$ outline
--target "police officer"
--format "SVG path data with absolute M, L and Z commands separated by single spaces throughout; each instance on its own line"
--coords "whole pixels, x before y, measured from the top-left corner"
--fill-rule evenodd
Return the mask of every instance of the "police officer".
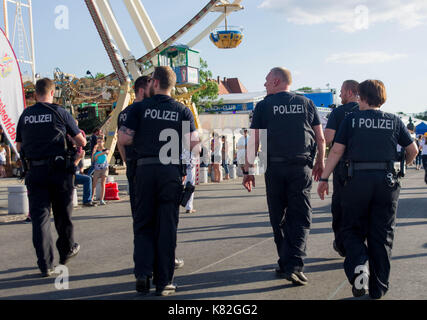
M 390 259 L 393 241 L 397 207 L 400 187 L 394 164 L 397 159 L 396 144 L 400 145 L 407 151 L 406 162 L 411 163 L 417 154 L 416 145 L 412 140 L 408 131 L 400 119 L 396 115 L 380 111 L 380 107 L 386 102 L 386 90 L 383 83 L 378 80 L 366 80 L 359 85 L 360 104 L 360 111 L 348 115 L 343 122 L 335 139 L 334 145 L 330 153 L 318 187 L 318 193 L 322 200 L 328 192 L 328 178 L 344 153 L 348 163 L 348 171 L 346 183 L 342 190 L 342 204 L 343 214 L 341 231 L 346 255 L 344 266 L 345 272 L 349 281 L 353 286 L 352 291 L 355 298 L 364 295 L 369 287 L 369 294 L 371 298 L 380 299 L 389 289 Z
M 26 176 L 25 182 L 28 190 L 29 204 L 33 228 L 33 242 L 38 260 L 37 263 L 43 277 L 49 277 L 53 271 L 53 244 L 50 226 L 50 209 L 52 207 L 55 225 L 58 235 L 56 244 L 59 254 L 61 264 L 66 264 L 68 260 L 76 255 L 80 251 L 80 246 L 74 242 L 73 233 L 73 225 L 71 219 L 73 205 L 72 201 L 74 176 L 75 171 L 74 160 L 70 154 L 72 145 L 67 146 L 67 134 L 72 138 L 75 145 L 84 147 L 86 142 L 75 121 L 65 109 L 52 103 L 56 85 L 49 79 L 42 79 L 36 82 L 36 104 L 24 110 L 19 120 L 17 130 L 17 148 L 28 165 L 29 170 Z
M 333 110 L 329 116 L 325 131 L 326 144 L 332 147 L 336 133 L 345 117 L 352 112 L 359 110 L 358 99 L 358 90 L 359 82 L 352 80 L 346 80 L 342 85 L 340 93 L 341 101 L 344 104 Z M 345 178 L 343 172 L 345 169 L 343 158 L 334 170 L 333 177 L 333 190 L 331 210 L 332 216 L 332 227 L 334 231 L 335 239 L 333 243 L 333 247 L 343 258 L 345 255 L 341 239 L 340 231 L 342 218 L 341 201 L 341 191 Z
M 123 161 L 126 165 L 126 173 L 129 185 L 129 191 L 132 216 L 134 215 L 135 207 L 135 185 L 136 161 L 137 159 L 134 151 L 132 146 L 123 146 L 119 140 L 118 144 L 118 148 Z M 135 106 L 138 103 L 149 97 L 149 87 L 150 77 L 146 76 L 142 76 L 137 79 L 134 84 L 135 98 L 134 104 L 130 105 L 119 114 L 117 127 L 119 131 L 121 127 L 125 122 L 130 112 Z
M 312 101 L 302 96 L 289 92 L 292 79 L 290 71 L 283 68 L 273 68 L 267 76 L 265 86 L 267 90 L 267 97 L 262 101 L 258 103 L 254 112 L 251 129 L 256 129 L 251 135 L 248 147 L 247 163 L 244 174 L 243 184 L 249 192 L 255 184 L 255 180 L 251 165 L 255 156 L 255 150 L 259 150 L 259 129 L 266 129 L 267 141 L 267 160 L 268 166 L 265 176 L 268 207 L 279 259 L 276 271 L 277 276 L 284 278 L 297 285 L 305 285 L 308 281 L 303 272 L 303 260 L 306 250 L 306 243 L 311 224 L 312 211 L 310 201 L 310 192 L 312 185 L 312 174 L 317 180 L 324 169 L 325 142 L 321 123 L 316 109 Z M 313 169 L 314 156 L 316 151 L 316 142 L 318 153 L 316 163 Z
M 193 116 L 190 110 L 183 105 L 171 98 L 171 91 L 176 83 L 176 75 L 170 67 L 157 67 L 151 79 L 150 86 L 150 98 L 136 104 L 129 114 L 126 121 L 119 131 L 119 142 L 124 145 L 133 145 L 138 158 L 136 173 L 136 201 L 134 219 L 134 254 L 136 285 L 136 291 L 146 295 L 150 289 L 150 278 L 153 273 L 153 282 L 156 286 L 156 294 L 162 296 L 172 294 L 176 291 L 176 284 L 172 283 L 174 272 L 179 205 L 183 190 L 182 179 L 185 174 L 181 164 L 182 143 L 183 139 L 188 142 L 184 147 L 188 150 L 192 150 L 196 153 L 201 152 L 193 148 L 198 144 L 198 137 Z

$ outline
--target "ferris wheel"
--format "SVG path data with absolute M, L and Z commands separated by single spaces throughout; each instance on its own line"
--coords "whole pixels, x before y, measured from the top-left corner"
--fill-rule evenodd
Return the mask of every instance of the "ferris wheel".
M 198 52 L 191 49 L 199 42 L 210 35 L 211 41 L 219 48 L 229 48 L 238 47 L 244 35 L 240 33 L 240 40 L 234 29 L 228 27 L 227 18 L 229 14 L 243 9 L 241 4 L 242 0 L 211 0 L 189 21 L 185 25 L 164 41 L 161 40 L 148 14 L 140 0 L 123 0 L 141 39 L 148 53 L 137 59 L 133 55 L 111 7 L 109 0 L 84 0 L 87 6 L 115 72 L 107 77 L 116 77 L 121 84 L 119 97 L 116 106 L 109 119 L 103 127 L 107 135 L 106 147 L 114 150 L 117 140 L 117 119 L 120 112 L 129 105 L 131 98 L 131 81 L 143 75 L 152 73 L 155 66 L 170 65 L 177 75 L 177 86 L 192 86 L 199 83 L 200 56 Z M 212 12 L 221 12 L 220 16 L 185 46 L 173 46 L 181 37 L 194 27 L 207 15 Z M 196 106 L 187 98 L 184 103 L 190 109 L 194 116 L 196 127 L 200 129 L 200 124 Z M 225 30 L 214 31 L 222 22 L 226 21 Z M 110 162 L 113 153 L 110 153 L 108 161 Z
M 114 68 L 115 74 L 121 83 L 127 82 L 126 78 L 130 75 L 132 79 L 136 79 L 143 74 L 151 72 L 149 65 L 155 66 L 165 63 L 165 59 L 159 59 L 159 55 L 165 55 L 170 58 L 166 51 L 183 36 L 192 29 L 205 17 L 210 13 L 215 12 L 221 13 L 219 17 L 198 35 L 185 45 L 189 50 L 202 40 L 210 35 L 211 41 L 219 48 L 230 48 L 237 47 L 241 42 L 243 35 L 240 30 L 240 41 L 236 41 L 237 37 L 235 30 L 231 30 L 227 25 L 227 18 L 229 14 L 243 9 L 242 0 L 235 0 L 231 3 L 227 0 L 211 0 L 189 21 L 181 28 L 164 41 L 161 40 L 145 8 L 140 0 L 123 0 L 141 39 L 147 51 L 147 53 L 138 59 L 132 54 L 123 32 L 120 27 L 108 0 L 85 0 L 87 6 L 112 64 Z M 225 30 L 219 31 L 215 29 L 224 21 L 226 22 Z M 198 63 L 197 59 L 189 59 L 195 61 L 195 66 L 187 65 L 187 67 L 198 69 Z M 184 50 L 183 54 L 188 54 L 189 51 Z M 187 74 L 191 74 L 191 70 L 187 70 Z

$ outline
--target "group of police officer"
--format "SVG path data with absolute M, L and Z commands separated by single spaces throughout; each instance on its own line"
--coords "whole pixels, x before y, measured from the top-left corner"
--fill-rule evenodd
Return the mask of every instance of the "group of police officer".
M 267 143 L 267 170 L 265 176 L 268 208 L 279 260 L 276 275 L 298 285 L 305 285 L 309 281 L 303 272 L 307 241 L 312 221 L 310 194 L 313 179 L 319 181 L 318 192 L 322 200 L 328 192 L 328 177 L 334 170 L 334 194 L 332 200 L 333 228 L 335 236 L 334 247 L 345 258 L 344 267 L 355 296 L 363 296 L 368 288 L 371 298 L 379 298 L 387 292 L 389 284 L 390 259 L 400 186 L 398 173 L 395 169 L 397 143 L 407 150 L 406 161 L 410 163 L 418 152 L 406 128 L 397 116 L 379 110 L 386 99 L 385 87 L 380 80 L 367 80 L 360 84 L 351 80 L 344 82 L 341 91 L 343 105 L 333 111 L 328 122 L 325 139 L 320 119 L 312 100 L 290 92 L 292 77 L 289 70 L 278 67 L 271 70 L 266 78 L 267 97 L 257 105 L 254 112 L 249 145 L 244 171 L 243 185 L 250 192 L 255 185 L 254 161 L 260 146 L 260 138 L 264 133 Z M 184 148 L 199 155 L 199 140 L 192 114 L 189 109 L 171 98 L 171 92 L 176 83 L 176 75 L 170 67 L 157 67 L 151 78 L 143 77 L 135 82 L 136 101 L 119 116 L 119 150 L 127 165 L 133 223 L 136 290 L 144 295 L 150 292 L 151 281 L 156 287 L 156 294 L 164 296 L 174 293 L 177 287 L 173 282 L 174 269 L 181 261 L 175 259 L 179 206 L 182 197 L 184 169 L 180 157 Z M 36 83 L 37 104 L 25 110 L 19 121 L 17 143 L 30 169 L 26 177 L 33 228 L 33 241 L 42 275 L 47 277 L 52 273 L 53 253 L 49 215 L 51 205 L 59 238 L 57 244 L 61 263 L 65 263 L 78 253 L 80 246 L 74 242 L 71 218 L 72 205 L 73 171 L 69 162 L 71 147 L 66 144 L 66 135 L 72 136 L 75 145 L 84 146 L 86 142 L 69 114 L 53 103 L 54 84 L 47 78 Z M 333 145 L 325 167 L 326 142 Z
M 343 104 L 331 113 L 326 127 L 325 140 L 316 109 L 310 99 L 290 93 L 291 77 L 290 71 L 283 68 L 273 68 L 266 78 L 267 97 L 256 106 L 251 127 L 255 132 L 252 136 L 253 150 L 258 150 L 261 131 L 265 130 L 267 137 L 267 160 L 268 166 L 265 176 L 268 207 L 279 258 L 276 274 L 298 285 L 304 285 L 309 281 L 303 272 L 303 259 L 306 249 L 306 242 L 311 222 L 310 192 L 312 183 L 312 176 L 319 181 L 318 193 L 322 201 L 329 190 L 328 178 L 334 171 L 334 193 L 332 200 L 333 229 L 335 236 L 333 247 L 344 258 L 344 269 L 355 297 L 364 296 L 369 289 L 370 298 L 379 299 L 386 293 L 389 287 L 390 263 L 400 185 L 399 178 L 403 175 L 395 165 L 398 159 L 397 143 L 406 150 L 406 163 L 412 163 L 417 153 L 417 148 L 408 131 L 399 117 L 379 110 L 387 98 L 384 84 L 378 80 L 367 80 L 361 83 L 351 80 L 345 81 L 341 89 L 341 97 Z M 247 160 L 243 184 L 249 193 L 256 182 L 250 170 L 256 153 L 252 153 Z M 325 167 L 324 162 L 326 140 L 332 146 Z M 316 143 L 318 154 L 314 157 Z

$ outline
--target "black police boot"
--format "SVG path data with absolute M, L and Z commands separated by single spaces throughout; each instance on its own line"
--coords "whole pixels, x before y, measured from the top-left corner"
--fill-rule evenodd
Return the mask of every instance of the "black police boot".
M 80 245 L 77 243 L 75 243 L 72 247 L 69 252 L 65 257 L 61 257 L 60 260 L 60 264 L 65 265 L 70 259 L 74 257 L 79 253 L 80 249 Z
M 184 265 L 184 260 L 180 258 L 175 258 L 175 269 L 179 269 L 183 267 Z
M 279 267 L 278 266 L 275 270 L 276 277 L 281 278 L 286 278 L 286 274 L 287 275 L 285 271 L 284 271 Z
M 159 287 L 158 285 L 156 288 L 156 295 L 159 296 L 167 296 L 171 295 L 175 293 L 177 288 L 177 284 L 173 283 L 170 283 L 165 286 Z
M 137 278 L 136 283 L 136 291 L 139 293 L 144 294 L 148 294 L 150 290 L 150 277 L 144 276 L 145 277 L 141 277 Z
M 275 269 L 276 275 L 277 277 L 285 279 L 292 282 L 295 285 L 305 285 L 308 283 L 308 279 L 303 272 L 298 271 L 290 272 L 283 271 L 282 269 L 278 268 Z
M 308 283 L 308 279 L 304 274 L 303 272 L 298 271 L 294 271 L 286 278 L 287 280 L 292 282 L 295 285 L 305 285 Z

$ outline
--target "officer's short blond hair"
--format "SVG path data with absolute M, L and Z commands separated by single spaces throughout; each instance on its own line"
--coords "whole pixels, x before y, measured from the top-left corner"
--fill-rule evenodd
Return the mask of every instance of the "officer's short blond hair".
M 283 82 L 288 84 L 289 85 L 293 84 L 292 83 L 292 77 L 291 73 L 288 69 L 281 67 L 276 67 L 271 70 L 271 71 L 273 74 L 275 76 L 281 79 L 282 81 Z

